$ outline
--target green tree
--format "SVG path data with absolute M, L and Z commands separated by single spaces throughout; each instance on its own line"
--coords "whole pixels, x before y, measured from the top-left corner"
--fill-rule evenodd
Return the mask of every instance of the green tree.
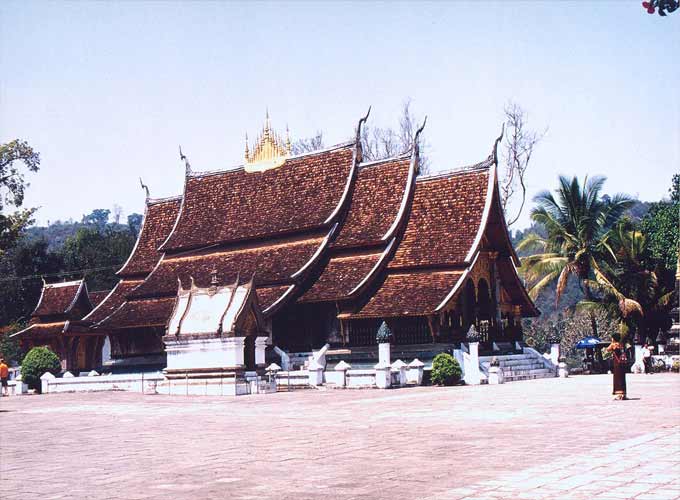
M 49 372 L 55 375 L 59 374 L 61 370 L 61 365 L 58 356 L 51 350 L 47 347 L 34 347 L 27 353 L 22 362 L 21 371 L 23 381 L 31 387 L 39 391 L 41 385 L 40 378 L 44 373 Z
M 34 172 L 39 170 L 40 160 L 39 153 L 34 151 L 26 141 L 14 140 L 8 143 L 0 145 L 0 255 L 7 251 L 18 239 L 25 228 L 31 223 L 35 208 L 17 210 L 12 213 L 6 214 L 6 206 L 13 206 L 18 209 L 23 205 L 25 190 L 28 185 L 25 179 L 25 171 Z
M 36 305 L 42 286 L 41 275 L 48 275 L 57 273 L 63 270 L 64 265 L 61 256 L 49 251 L 47 241 L 43 239 L 33 240 L 22 238 L 4 254 L 0 256 L 0 326 L 26 319 Z
M 533 200 L 538 204 L 531 212 L 531 219 L 545 228 L 547 236 L 543 237 L 534 233 L 527 235 L 518 246 L 519 250 L 539 249 L 539 253 L 522 258 L 524 274 L 530 285 L 529 294 L 534 298 L 549 284 L 556 281 L 556 303 L 566 288 L 570 277 L 576 278 L 582 287 L 586 300 L 591 301 L 593 297 L 589 279 L 599 281 L 603 278 L 600 268 L 601 263 L 614 257 L 608 241 L 612 229 L 633 202 L 628 196 L 618 194 L 604 201 L 600 195 L 605 177 L 586 178 L 582 186 L 576 177 L 569 179 L 560 175 L 558 188 L 554 196 L 550 191 L 541 192 Z M 624 300 L 621 305 L 627 310 L 637 307 L 632 301 Z M 591 314 L 592 335 L 597 336 L 597 322 Z
M 102 231 L 95 227 L 81 227 L 74 236 L 67 239 L 61 251 L 66 269 L 73 271 L 87 280 L 90 289 L 108 289 L 113 287 L 117 281 L 115 272 L 125 261 L 132 250 L 136 239 L 130 231 L 118 231 L 108 227 Z
M 674 275 L 677 263 L 680 240 L 680 174 L 675 174 L 673 177 L 669 201 L 662 201 L 652 204 L 647 215 L 642 219 L 641 230 L 646 236 L 648 255 L 654 265 L 661 265 L 666 278 Z
M 609 243 L 616 259 L 607 262 L 603 262 L 601 268 L 602 275 L 598 281 L 590 281 L 589 286 L 599 292 L 599 296 L 590 301 L 583 301 L 578 307 L 583 308 L 598 308 L 606 311 L 623 325 L 625 330 L 639 332 L 641 339 L 655 338 L 659 329 L 665 330 L 670 327 L 669 314 L 673 292 L 672 283 L 666 283 L 658 277 L 659 267 L 654 268 L 652 263 L 645 258 L 648 254 L 648 240 L 645 234 L 636 229 L 632 221 L 623 218 L 612 231 Z M 623 298 L 639 305 L 632 313 L 627 313 L 621 304 Z
M 138 213 L 134 213 L 127 216 L 127 224 L 129 229 L 137 239 L 140 230 L 143 219 L 142 215 Z
M 12 338 L 10 335 L 22 329 L 23 325 L 16 323 L 7 327 L 0 329 L 0 355 L 10 364 L 19 362 L 22 357 L 22 353 L 19 342 L 16 338 Z
M 88 225 L 93 225 L 102 230 L 106 227 L 110 214 L 110 210 L 106 209 L 94 209 L 90 214 L 83 216 L 82 223 Z

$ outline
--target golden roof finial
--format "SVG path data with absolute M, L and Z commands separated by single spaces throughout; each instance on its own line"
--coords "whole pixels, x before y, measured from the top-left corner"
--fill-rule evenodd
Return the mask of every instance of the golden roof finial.
M 248 148 L 247 135 L 246 138 L 246 162 L 245 169 L 250 172 L 257 171 L 262 171 L 278 167 L 284 163 L 285 158 L 289 156 L 291 149 L 288 127 L 286 127 L 287 139 L 284 141 L 281 136 L 272 130 L 269 115 L 268 108 L 266 108 L 266 113 L 265 122 L 261 132 L 258 136 L 256 142 L 250 151 Z

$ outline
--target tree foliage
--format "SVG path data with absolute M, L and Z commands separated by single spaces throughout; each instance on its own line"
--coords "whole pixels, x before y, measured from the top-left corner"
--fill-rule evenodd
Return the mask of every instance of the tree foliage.
M 580 365 L 580 354 L 575 347 L 577 342 L 591 334 L 593 318 L 596 322 L 599 338 L 604 341 L 609 341 L 612 334 L 618 332 L 618 326 L 616 322 L 605 310 L 595 310 L 592 315 L 588 311 L 576 310 L 568 310 L 563 313 L 555 313 L 545 318 L 540 318 L 524 321 L 523 330 L 526 343 L 540 352 L 548 352 L 550 345 L 550 339 L 556 330 L 559 334 L 561 354 L 567 358 L 567 362 L 572 366 Z
M 680 174 L 674 174 L 670 191 L 670 200 L 657 202 L 652 204 L 647 214 L 642 220 L 641 229 L 647 239 L 649 258 L 657 265 L 661 266 L 674 275 L 678 257 L 678 249 L 680 245 Z
M 517 248 L 524 249 L 540 249 L 539 253 L 522 258 L 524 274 L 530 285 L 529 294 L 534 298 L 549 284 L 556 281 L 556 303 L 566 288 L 570 277 L 575 277 L 583 288 L 586 300 L 592 300 L 591 284 L 593 280 L 601 284 L 607 281 L 601 271 L 601 264 L 614 255 L 608 242 L 612 229 L 633 202 L 628 196 L 618 194 L 604 202 L 600 195 L 605 177 L 586 179 L 582 186 L 576 177 L 569 179 L 560 175 L 559 186 L 554 196 L 550 191 L 541 192 L 534 198 L 537 204 L 531 213 L 532 220 L 545 228 L 548 236 L 542 237 L 537 234 L 528 234 Z M 597 325 L 594 319 L 591 323 L 593 336 L 597 336 Z
M 11 337 L 12 334 L 22 329 L 23 325 L 16 323 L 0 329 L 0 355 L 10 364 L 18 364 L 21 360 L 23 355 L 18 339 Z
M 34 151 L 26 141 L 22 141 L 17 139 L 5 144 L 0 145 L 0 255 L 7 251 L 18 239 L 25 228 L 32 223 L 32 217 L 36 209 L 23 209 L 17 210 L 12 213 L 6 213 L 6 206 L 13 206 L 19 209 L 23 204 L 26 189 L 28 185 L 25 179 L 25 172 L 38 172 L 40 164 L 40 158 L 39 153 Z
M 447 353 L 441 353 L 436 355 L 433 360 L 431 374 L 431 380 L 434 385 L 453 385 L 459 382 L 462 376 L 462 370 L 457 360 Z
M 75 235 L 67 240 L 61 252 L 66 269 L 73 270 L 78 270 L 78 274 L 85 278 L 91 290 L 111 289 L 118 280 L 114 273 L 125 261 L 131 252 L 135 242 L 135 236 L 130 231 L 119 231 L 106 227 L 102 232 L 96 227 L 89 228 L 85 227 L 79 229 Z
M 39 391 L 41 386 L 40 378 L 44 373 L 49 372 L 55 375 L 59 374 L 61 370 L 61 365 L 58 356 L 51 350 L 47 347 L 34 347 L 27 353 L 22 362 L 21 367 L 21 371 L 23 382 L 27 384 L 31 387 Z
M 34 240 L 23 238 L 0 258 L 0 325 L 6 325 L 14 322 L 26 320 L 35 306 L 39 297 L 42 286 L 42 276 L 57 273 L 64 270 L 63 260 L 59 254 L 48 250 L 48 243 L 44 239 Z

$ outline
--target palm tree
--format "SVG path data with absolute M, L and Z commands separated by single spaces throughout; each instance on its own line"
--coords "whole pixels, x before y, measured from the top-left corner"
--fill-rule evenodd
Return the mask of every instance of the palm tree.
M 624 213 L 635 202 L 626 195 L 618 194 L 610 199 L 599 196 L 606 178 L 598 176 L 585 180 L 582 187 L 577 177 L 570 179 L 560 175 L 559 186 L 554 195 L 549 191 L 544 191 L 535 196 L 536 207 L 530 212 L 532 220 L 545 228 L 547 236 L 543 237 L 534 233 L 527 235 L 518 246 L 518 250 L 538 249 L 540 253 L 523 258 L 524 275 L 530 285 L 529 294 L 534 300 L 544 288 L 556 280 L 556 302 L 558 302 L 568 283 L 570 277 L 577 278 L 587 301 L 592 301 L 594 297 L 591 288 L 593 282 L 607 281 L 601 270 L 601 263 L 617 259 L 609 243 L 612 230 Z M 627 309 L 637 309 L 627 298 L 622 296 L 622 306 Z M 592 335 L 597 336 L 597 322 L 591 314 Z
M 659 280 L 657 270 L 648 268 L 645 264 L 645 256 L 648 252 L 647 238 L 643 233 L 635 229 L 631 221 L 624 217 L 615 227 L 610 236 L 610 246 L 614 251 L 617 260 L 603 263 L 601 270 L 602 276 L 596 281 L 589 280 L 588 285 L 599 293 L 600 297 L 590 301 L 581 301 L 578 306 L 585 309 L 594 308 L 607 311 L 613 316 L 619 315 L 621 322 L 630 327 L 635 325 L 644 338 L 654 338 L 659 329 L 665 329 L 670 326 L 668 315 L 674 290 Z

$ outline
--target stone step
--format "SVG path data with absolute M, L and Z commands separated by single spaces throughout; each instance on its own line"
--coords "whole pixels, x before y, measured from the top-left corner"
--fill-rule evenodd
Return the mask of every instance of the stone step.
M 554 371 L 546 368 L 541 369 L 519 370 L 503 371 L 504 377 L 511 377 L 529 375 L 542 375 L 547 374 L 554 375 Z
M 518 369 L 543 368 L 547 368 L 543 362 L 534 360 L 527 360 L 522 362 L 504 363 L 499 363 L 499 366 L 504 369 Z M 487 368 L 490 366 L 490 362 L 483 362 L 482 365 Z
M 525 375 L 521 375 L 510 377 L 505 377 L 504 380 L 505 382 L 509 382 L 527 380 L 531 380 L 545 378 L 554 378 L 554 372 L 549 374 L 543 374 Z

